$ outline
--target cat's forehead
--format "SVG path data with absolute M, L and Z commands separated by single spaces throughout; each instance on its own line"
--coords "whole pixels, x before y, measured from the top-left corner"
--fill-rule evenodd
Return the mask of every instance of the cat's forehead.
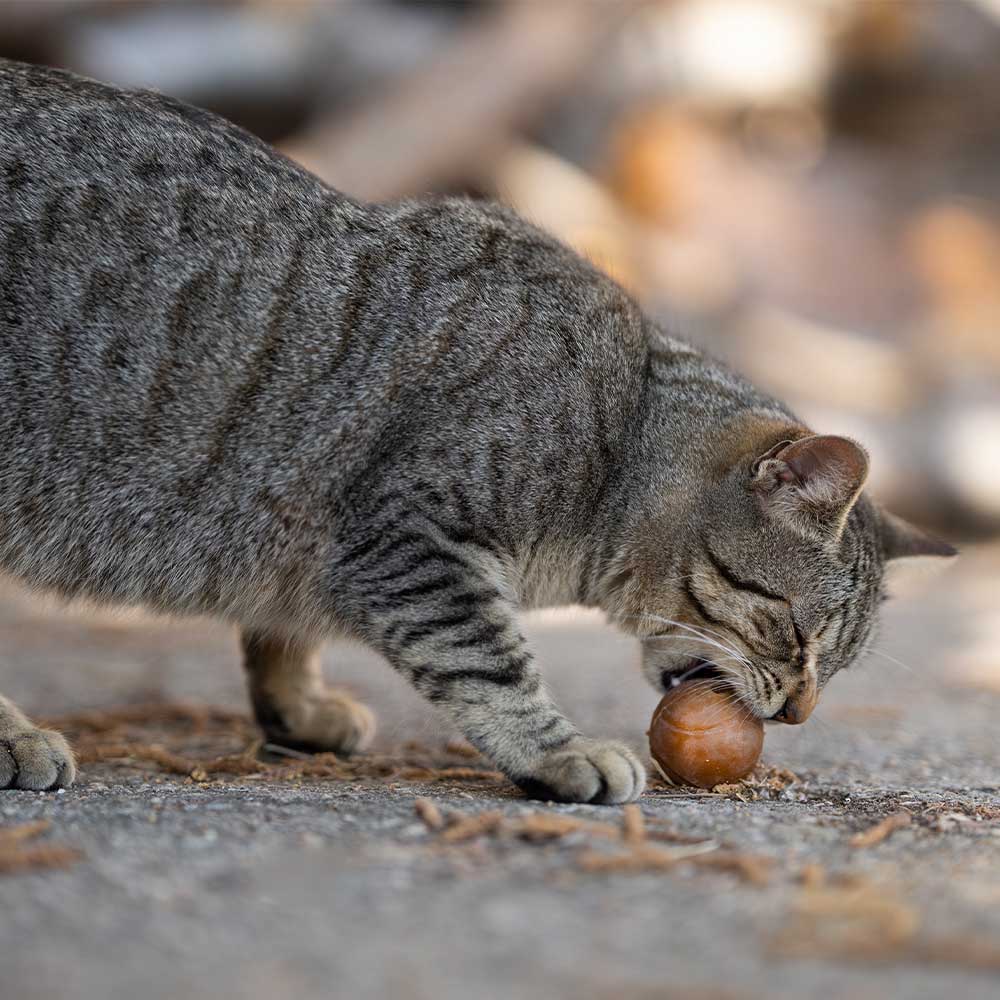
M 877 537 L 866 516 L 850 516 L 837 545 L 828 548 L 818 547 L 805 553 L 795 562 L 796 584 L 804 599 L 808 600 L 822 617 L 828 617 L 834 613 L 869 616 L 877 605 L 882 586 L 884 567 Z
M 851 513 L 837 544 L 824 544 L 797 531 L 793 526 L 768 517 L 751 501 L 747 501 L 740 513 L 715 511 L 706 524 L 705 543 L 738 567 L 805 599 L 829 600 L 834 596 L 846 598 L 863 583 L 865 588 L 881 579 L 882 563 L 869 505 Z

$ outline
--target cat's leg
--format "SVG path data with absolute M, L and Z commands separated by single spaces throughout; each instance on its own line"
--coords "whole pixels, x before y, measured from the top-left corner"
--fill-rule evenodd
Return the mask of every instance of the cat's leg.
M 37 727 L 10 701 L 0 696 L 0 789 L 11 788 L 39 791 L 67 787 L 73 783 L 76 772 L 73 754 L 66 740 L 59 733 Z
M 270 740 L 283 746 L 310 751 L 330 751 L 347 754 L 367 746 L 375 732 L 375 718 L 370 710 L 341 691 L 327 687 L 323 681 L 317 648 L 310 644 L 273 634 L 249 630 L 242 633 L 242 643 L 251 699 L 257 721 Z
M 452 560 L 446 589 L 430 580 L 373 598 L 373 606 L 381 608 L 373 624 L 381 652 L 433 703 L 445 710 L 472 743 L 533 797 L 575 802 L 622 803 L 639 797 L 645 785 L 645 770 L 633 752 L 618 742 L 585 738 L 556 708 L 545 689 L 525 639 L 518 627 L 514 608 L 495 587 L 472 574 L 456 577 Z

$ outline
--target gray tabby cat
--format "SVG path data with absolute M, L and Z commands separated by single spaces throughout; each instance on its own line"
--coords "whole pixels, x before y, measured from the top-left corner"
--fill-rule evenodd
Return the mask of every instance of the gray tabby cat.
M 658 688 L 693 668 L 724 674 L 758 716 L 802 722 L 826 680 L 864 650 L 882 596 L 884 563 L 898 556 L 951 552 L 882 511 L 861 492 L 869 465 L 864 450 L 845 438 L 813 435 L 785 407 L 688 345 L 661 334 L 613 281 L 505 208 L 450 199 L 371 207 L 342 196 L 225 120 L 154 93 L 127 92 L 60 72 L 0 62 L 0 568 L 39 589 L 178 614 L 213 614 L 239 625 L 256 717 L 270 738 L 286 745 L 349 752 L 370 740 L 372 713 L 322 682 L 315 653 L 321 641 L 343 635 L 375 648 L 527 792 L 556 799 L 616 803 L 636 798 L 644 787 L 644 769 L 631 749 L 583 736 L 551 703 L 517 621 L 520 609 L 571 602 L 598 608 L 643 640 L 645 673 Z M 34 727 L 11 703 L 0 698 L 0 787 L 40 789 L 69 785 L 75 775 L 71 751 L 60 735 Z

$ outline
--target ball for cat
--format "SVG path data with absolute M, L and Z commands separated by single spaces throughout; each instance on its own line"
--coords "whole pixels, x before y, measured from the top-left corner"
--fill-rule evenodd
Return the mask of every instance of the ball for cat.
M 763 724 L 733 693 L 718 689 L 708 682 L 697 680 L 680 684 L 664 695 L 654 712 L 648 734 L 652 757 L 666 778 L 674 782 L 706 788 L 743 778 L 750 773 L 760 757 L 763 744 Z

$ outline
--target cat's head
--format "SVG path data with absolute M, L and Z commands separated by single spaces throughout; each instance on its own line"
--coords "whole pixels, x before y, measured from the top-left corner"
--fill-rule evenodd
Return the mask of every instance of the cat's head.
M 761 717 L 796 723 L 807 719 L 825 682 L 866 650 L 883 596 L 887 563 L 909 557 L 954 555 L 956 551 L 882 510 L 862 492 L 869 466 L 867 453 L 851 439 L 809 434 L 735 457 L 686 505 L 682 535 L 686 539 L 681 558 L 657 571 L 654 557 L 635 576 L 631 603 L 643 642 L 643 670 L 653 685 L 665 690 L 685 675 L 709 675 L 735 688 L 752 711 Z

